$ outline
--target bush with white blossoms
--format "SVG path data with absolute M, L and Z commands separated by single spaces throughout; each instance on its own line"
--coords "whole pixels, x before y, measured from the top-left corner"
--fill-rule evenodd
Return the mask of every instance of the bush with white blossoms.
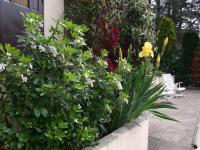
M 19 36 L 20 50 L 8 44 L 0 46 L 0 103 L 0 148 L 12 150 L 21 149 L 35 150 L 38 149 L 62 149 L 77 150 L 95 143 L 106 131 L 106 126 L 110 121 L 110 117 L 113 105 L 117 99 L 119 93 L 123 88 L 121 83 L 122 79 L 121 74 L 112 73 L 106 71 L 107 63 L 103 58 L 107 55 L 102 53 L 102 57 L 94 57 L 91 50 L 85 47 L 84 33 L 88 30 L 85 26 L 76 25 L 69 21 L 63 20 L 58 21 L 56 27 L 51 29 L 51 36 L 48 38 L 43 36 L 41 29 L 42 18 L 34 13 L 30 13 L 24 17 L 24 24 L 26 28 L 24 36 Z

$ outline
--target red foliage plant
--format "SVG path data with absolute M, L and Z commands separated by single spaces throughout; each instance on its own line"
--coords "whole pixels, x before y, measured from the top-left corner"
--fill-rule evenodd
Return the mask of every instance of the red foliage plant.
M 115 70 L 117 67 L 117 63 L 112 60 L 111 58 L 107 58 L 106 61 L 107 59 L 108 66 L 107 70 L 110 72 L 116 71 Z
M 116 55 L 115 57 L 114 51 L 117 47 L 120 40 L 120 29 L 116 26 L 114 26 L 108 23 L 108 21 L 104 18 L 102 18 L 98 20 L 96 24 L 97 27 L 100 31 L 101 39 L 99 44 L 98 47 L 94 48 L 95 51 L 99 51 L 101 49 L 105 49 L 109 51 L 109 54 L 107 59 L 106 59 L 108 63 L 108 71 L 112 71 L 111 72 L 115 70 L 117 66 L 116 59 Z M 99 46 L 100 45 L 102 46 Z

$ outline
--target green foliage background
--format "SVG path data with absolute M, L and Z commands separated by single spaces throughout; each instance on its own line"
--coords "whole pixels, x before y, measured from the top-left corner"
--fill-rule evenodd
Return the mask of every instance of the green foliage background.
M 160 67 L 162 71 L 167 72 L 171 72 L 173 68 L 172 66 L 175 52 L 174 53 L 176 46 L 176 27 L 172 19 L 168 17 L 163 17 L 162 19 L 161 17 L 160 23 L 158 29 L 157 43 L 158 49 L 158 53 L 161 53 L 163 45 L 163 42 L 166 37 L 170 38 L 169 39 L 169 41 L 162 58 L 161 65 Z
M 192 60 L 194 56 L 194 53 L 197 48 L 199 40 L 199 37 L 198 32 L 197 32 L 193 30 L 189 30 L 184 33 L 182 41 L 182 59 L 183 67 L 181 71 L 181 75 L 180 73 L 179 76 L 186 85 L 192 85 L 193 83 L 191 76 L 192 72 Z
M 87 35 L 87 42 L 92 49 L 96 44 L 96 39 L 101 38 L 96 27 L 96 22 L 99 18 L 103 17 L 109 20 L 109 24 L 113 25 L 117 25 L 121 32 L 120 37 L 120 45 L 126 52 L 130 45 L 132 45 L 132 52 L 134 64 L 139 61 L 137 57 L 139 52 L 141 49 L 145 41 L 149 41 L 154 43 L 155 41 L 156 34 L 154 30 L 153 20 L 155 19 L 153 14 L 149 6 L 148 0 L 95 0 L 97 1 L 89 0 L 76 0 L 72 2 L 71 0 L 65 0 L 65 17 L 68 18 L 76 23 L 80 24 L 84 24 L 89 27 L 89 31 Z

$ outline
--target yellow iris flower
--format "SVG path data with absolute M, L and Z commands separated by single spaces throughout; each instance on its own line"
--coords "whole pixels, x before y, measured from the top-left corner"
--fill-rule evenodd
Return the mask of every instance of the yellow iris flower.
M 149 42 L 145 42 L 144 46 L 143 46 L 142 50 L 139 54 L 139 56 L 140 58 L 145 57 L 150 57 L 148 56 L 154 57 L 154 54 L 152 49 L 153 47 L 151 43 Z

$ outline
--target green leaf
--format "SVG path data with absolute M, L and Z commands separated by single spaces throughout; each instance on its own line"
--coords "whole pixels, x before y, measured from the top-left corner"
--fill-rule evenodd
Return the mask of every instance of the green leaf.
M 20 60 L 21 62 L 26 63 L 30 63 L 31 61 L 31 59 L 27 57 L 23 56 L 20 58 Z
M 83 52 L 82 56 L 84 60 L 88 60 L 88 59 L 92 58 L 92 52 L 90 51 L 86 51 L 84 52 Z
M 18 149 L 22 149 L 24 145 L 23 143 L 18 143 L 17 145 Z
M 73 73 L 69 72 L 65 74 L 65 79 L 67 82 L 72 81 L 77 81 L 77 76 Z
M 157 103 L 153 104 L 146 108 L 149 109 L 159 109 L 163 108 L 172 109 L 178 109 L 176 107 L 171 104 L 161 103 Z
M 33 82 L 36 86 L 39 82 L 41 80 L 39 78 L 35 78 Z
M 74 88 L 81 90 L 87 87 L 87 86 L 80 83 L 75 83 L 74 86 Z
M 38 118 L 42 115 L 41 114 L 40 108 L 36 107 L 34 110 L 34 113 L 37 118 Z
M 67 55 L 71 56 L 77 51 L 75 49 L 71 47 L 67 47 L 65 50 L 65 51 L 67 54 Z
M 153 111 L 149 111 L 156 116 L 161 118 L 164 119 L 172 121 L 179 122 L 174 118 L 170 117 L 160 112 L 152 110 Z
M 5 47 L 7 51 L 7 52 L 11 53 L 13 57 L 18 57 L 20 54 L 20 50 L 16 49 L 18 48 L 13 47 L 9 44 L 6 44 Z
M 102 49 L 104 50 L 101 50 L 103 56 L 106 57 L 107 57 L 109 53 L 106 49 Z
M 5 53 L 3 45 L 0 43 L 0 52 L 1 50 L 4 54 Z
M 48 113 L 47 109 L 43 108 L 40 108 L 40 111 L 43 117 L 44 115 L 45 119 L 48 115 Z

